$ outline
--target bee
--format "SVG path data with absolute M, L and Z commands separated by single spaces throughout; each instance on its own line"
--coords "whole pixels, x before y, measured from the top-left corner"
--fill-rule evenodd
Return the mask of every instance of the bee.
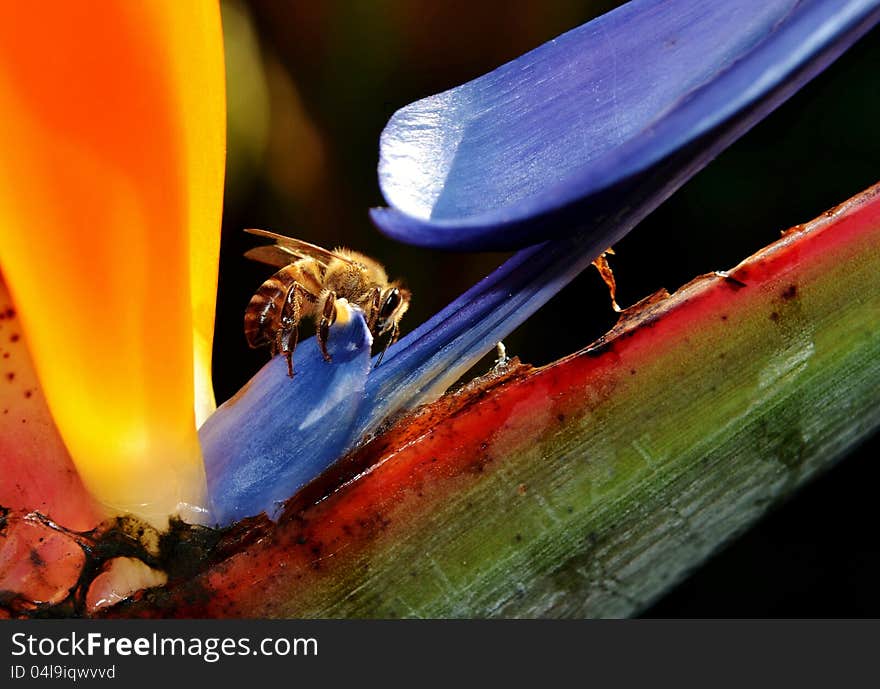
M 400 321 L 408 309 L 411 293 L 397 281 L 389 281 L 384 267 L 375 260 L 357 252 L 341 248 L 330 251 L 306 242 L 263 230 L 249 229 L 245 232 L 273 240 L 275 244 L 256 247 L 246 252 L 245 257 L 281 268 L 260 286 L 250 301 L 244 315 L 244 334 L 251 349 L 269 345 L 272 356 L 282 354 L 286 358 L 289 378 L 294 376 L 292 357 L 297 344 L 299 323 L 305 317 L 314 317 L 317 328 L 317 339 L 322 355 L 327 362 L 332 361 L 327 349 L 329 329 L 336 319 L 336 300 L 344 299 L 364 312 L 369 330 L 375 338 L 391 333 L 380 356 L 379 363 L 387 348 L 398 339 Z

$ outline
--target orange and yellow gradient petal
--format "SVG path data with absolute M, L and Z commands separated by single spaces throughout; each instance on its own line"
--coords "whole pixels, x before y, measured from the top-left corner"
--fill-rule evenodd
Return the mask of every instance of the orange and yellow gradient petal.
M 88 489 L 111 512 L 132 512 L 161 525 L 171 513 L 196 520 L 205 506 L 205 477 L 195 426 L 213 407 L 210 378 L 210 346 L 213 329 L 225 147 L 225 104 L 223 50 L 219 8 L 216 2 L 163 0 L 112 0 L 101 3 L 3 3 L 0 13 L 0 258 L 52 415 Z

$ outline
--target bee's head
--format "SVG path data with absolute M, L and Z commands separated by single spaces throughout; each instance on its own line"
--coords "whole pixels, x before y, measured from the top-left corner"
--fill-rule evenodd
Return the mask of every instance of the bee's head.
M 376 330 L 380 336 L 395 328 L 407 310 L 409 305 L 411 295 L 410 291 L 396 284 L 392 284 L 381 292 L 379 303 L 379 310 L 376 322 Z

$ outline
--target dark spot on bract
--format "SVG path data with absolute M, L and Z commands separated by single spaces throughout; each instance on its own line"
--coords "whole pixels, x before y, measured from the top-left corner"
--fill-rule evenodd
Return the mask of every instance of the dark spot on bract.
M 10 341 L 12 342 L 16 342 L 20 339 L 20 335 L 16 333 L 15 333 L 10 336 Z
M 7 373 L 6 374 L 6 379 L 11 382 L 12 381 L 13 381 L 15 377 L 15 373 L 13 372 L 9 372 Z
M 791 283 L 782 293 L 782 298 L 786 300 L 794 299 L 797 295 L 797 285 Z
M 742 289 L 748 285 L 742 280 L 727 274 L 724 274 L 725 284 L 736 290 Z M 744 278 L 745 274 L 740 273 Z
M 728 315 L 726 314 L 722 314 L 719 318 L 723 321 L 727 321 L 728 319 Z
M 560 422 L 564 422 L 566 417 L 565 418 L 565 414 L 561 413 L 558 413 L 556 419 Z
M 11 318 L 15 317 L 16 313 L 14 309 L 12 308 L 7 308 L 4 313 L 4 314 L 7 318 Z
M 24 393 L 24 397 L 27 398 L 31 398 L 33 393 L 31 390 L 26 390 Z
M 779 313 L 775 311 L 769 315 L 770 320 L 774 322 L 775 322 L 779 320 Z

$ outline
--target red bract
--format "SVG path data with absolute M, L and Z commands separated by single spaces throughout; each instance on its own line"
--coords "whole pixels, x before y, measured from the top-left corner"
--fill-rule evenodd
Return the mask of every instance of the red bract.
M 93 528 L 100 520 L 100 513 L 84 486 L 54 424 L 23 337 L 20 323 L 5 285 L 0 281 L 0 359 L 4 376 L 0 382 L 0 457 L 2 461 L 2 479 L 0 483 L 0 506 L 17 510 L 37 510 L 77 530 Z M 0 568 L 8 559 L 8 552 L 0 548 Z

